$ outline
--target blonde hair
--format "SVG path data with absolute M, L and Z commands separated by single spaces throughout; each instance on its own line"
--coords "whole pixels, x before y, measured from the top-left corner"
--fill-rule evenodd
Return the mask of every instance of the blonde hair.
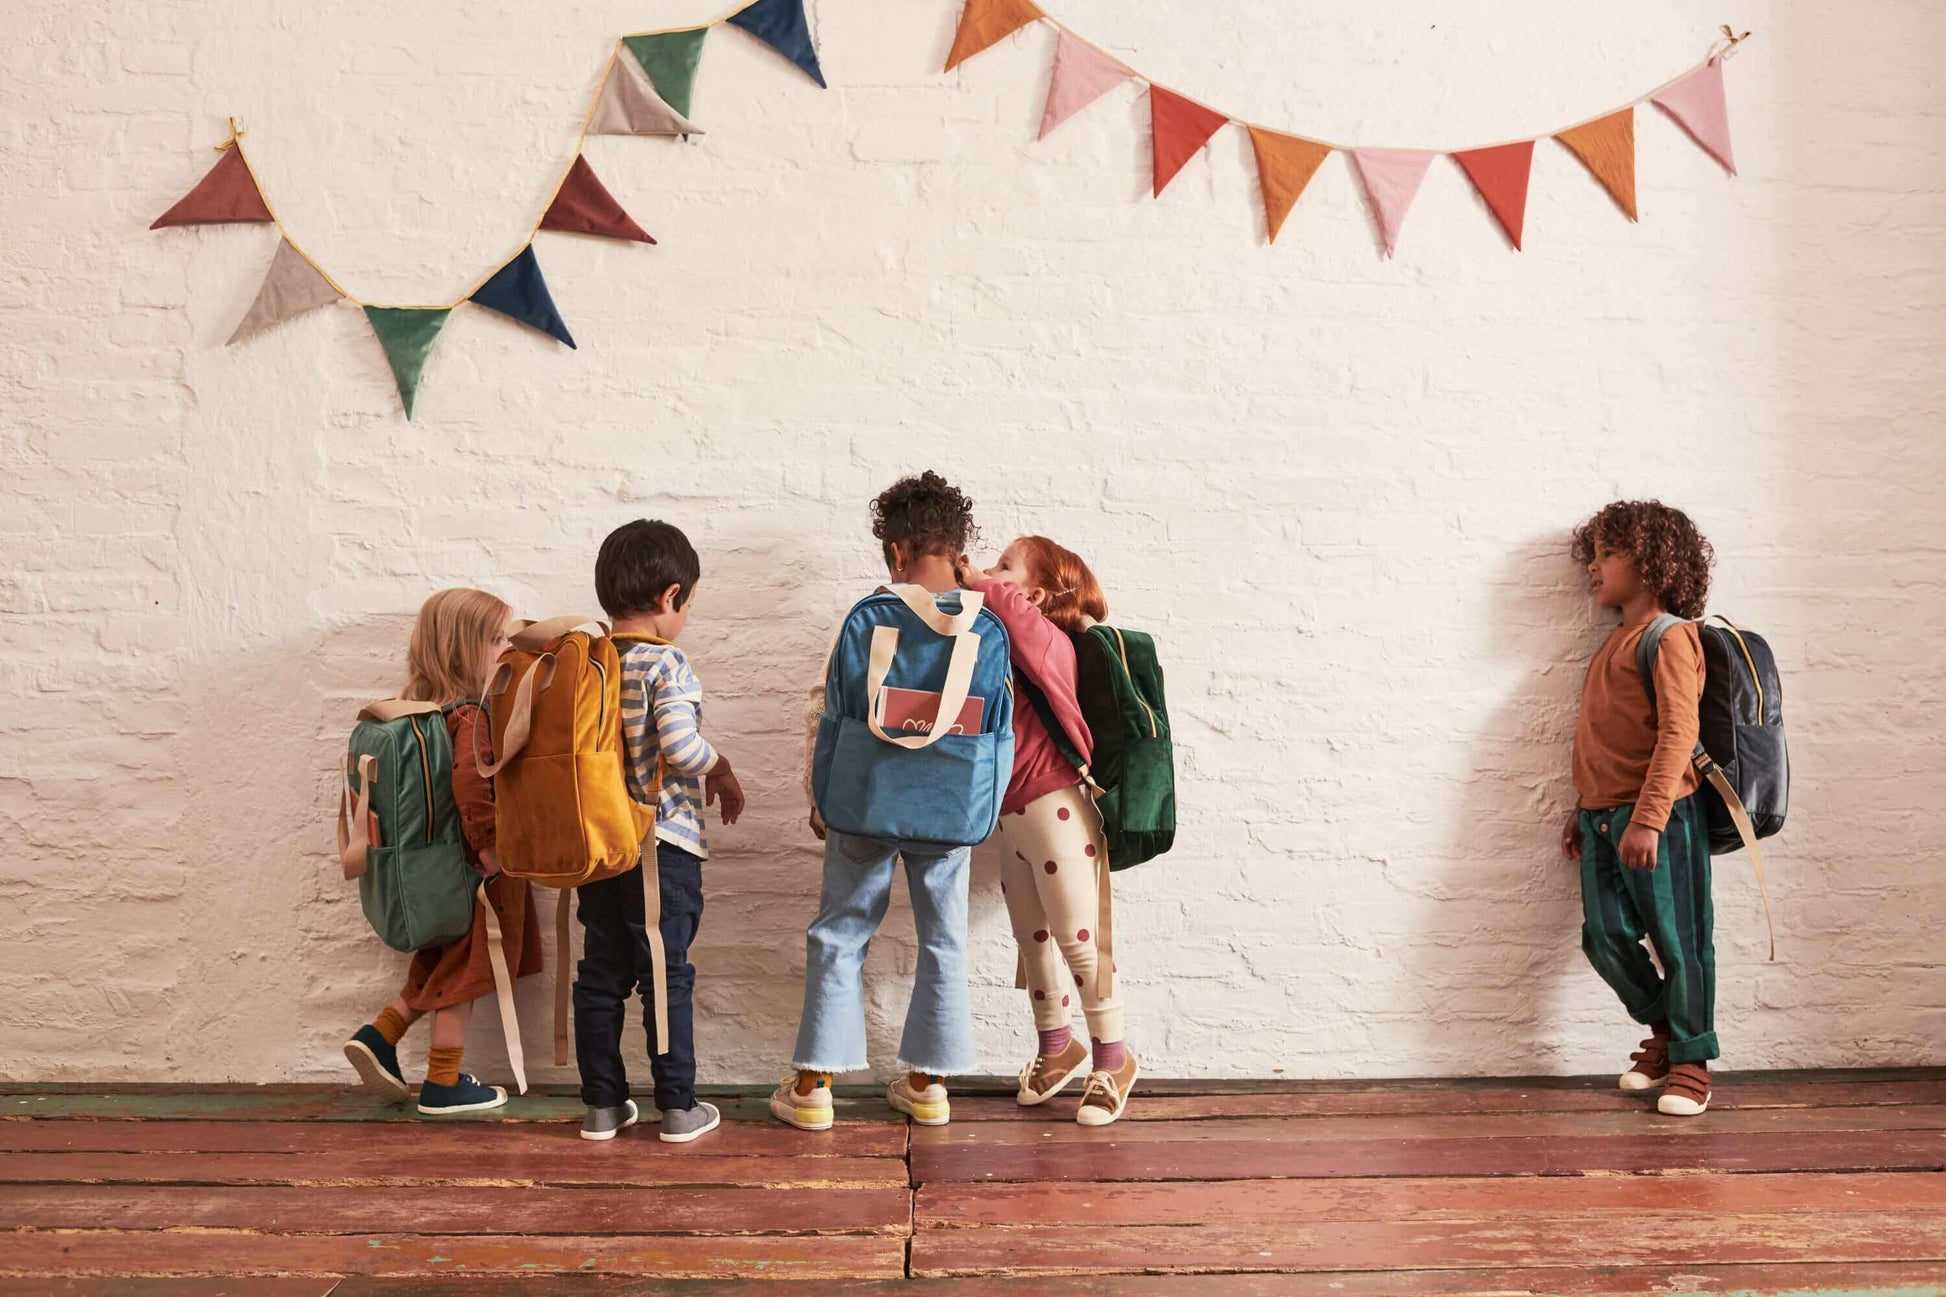
M 487 651 L 511 618 L 511 607 L 492 594 L 474 589 L 458 588 L 440 591 L 427 599 L 420 609 L 407 648 L 408 679 L 399 696 L 403 699 L 448 704 L 480 695 L 493 664 Z

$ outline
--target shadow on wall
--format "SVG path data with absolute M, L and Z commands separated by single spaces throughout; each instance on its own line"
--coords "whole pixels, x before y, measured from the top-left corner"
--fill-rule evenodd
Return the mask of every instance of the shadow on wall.
M 1387 862 L 1387 881 L 1410 895 L 1397 976 L 1403 1018 L 1394 1029 L 1410 1036 L 1397 1049 L 1425 1074 L 1511 1074 L 1564 1071 L 1565 1017 L 1589 1002 L 1592 976 L 1580 951 L 1579 868 L 1563 857 L 1557 840 L 1574 799 L 1567 771 L 1585 663 L 1606 627 L 1590 624 L 1588 597 L 1569 554 L 1570 537 L 1562 532 L 1519 545 L 1485 584 L 1488 600 L 1481 610 L 1480 675 L 1518 682 L 1474 730 L 1446 845 L 1428 860 Z M 1615 1010 L 1618 1033 L 1628 1031 Z

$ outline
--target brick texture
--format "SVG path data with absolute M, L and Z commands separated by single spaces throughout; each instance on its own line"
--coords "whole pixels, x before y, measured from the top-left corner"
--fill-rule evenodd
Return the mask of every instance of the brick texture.
M 1274 248 L 1265 247 L 1246 142 L 1232 129 L 1150 202 L 1144 103 L 1126 87 L 1036 146 L 1049 34 L 1028 31 L 942 78 L 951 0 L 818 0 L 812 15 L 834 91 L 823 94 L 738 32 L 711 38 L 689 144 L 599 138 L 588 156 L 659 248 L 545 235 L 539 252 L 579 353 L 478 310 L 453 316 L 408 425 L 359 313 L 333 308 L 225 350 L 274 246 L 265 227 L 145 231 L 201 173 L 233 112 L 293 233 L 354 291 L 377 302 L 450 298 L 512 248 L 568 154 L 607 42 L 621 27 L 715 17 L 717 5 L 471 4 L 463 22 L 366 0 L 298 7 L 229 0 L 0 0 L 0 697 L 0 1076 L 271 1082 L 340 1077 L 337 1041 L 395 991 L 404 961 L 376 946 L 328 853 L 335 758 L 357 703 L 394 687 L 412 610 L 435 587 L 479 583 L 535 615 L 590 609 L 593 548 L 611 525 L 647 513 L 689 528 L 707 572 L 688 643 L 708 690 L 707 727 L 743 770 L 752 811 L 715 838 L 697 996 L 705 1080 L 766 1081 L 788 1058 L 818 863 L 798 790 L 795 700 L 845 602 L 877 576 L 864 502 L 901 470 L 940 466 L 977 497 L 989 554 L 1021 530 L 1047 531 L 1095 560 L 1119 619 L 1158 634 L 1180 735 L 1182 830 L 1176 854 L 1124 878 L 1116 929 L 1133 1042 L 1153 1073 L 1306 1076 L 1615 1070 L 1634 1034 L 1578 953 L 1576 877 L 1555 851 L 1580 668 L 1604 630 L 1565 554 L 1568 527 L 1609 497 L 1652 493 L 1693 510 L 1722 554 L 1714 605 L 1769 633 L 1784 667 L 1796 778 L 1791 824 L 1772 852 L 1780 961 L 1765 964 L 1755 889 L 1741 857 L 1717 863 L 1725 1066 L 1946 1063 L 1946 976 L 1938 970 L 1946 531 L 1940 506 L 1946 235 L 1946 14 L 1902 0 L 1744 2 L 1703 16 L 1681 2 L 1242 0 L 1201 11 L 1156 0 L 1062 0 L 1060 16 L 1165 83 L 1266 123 L 1383 145 L 1465 146 L 1577 120 L 1691 63 L 1721 18 L 1760 30 L 1728 75 L 1742 179 L 1731 180 L 1655 111 L 1640 119 L 1643 224 L 1633 227 L 1562 148 L 1538 149 L 1526 254 L 1513 255 L 1457 167 L 1440 160 L 1387 263 L 1343 157 L 1327 163 Z M 987 1066 L 1009 1072 L 1032 1044 L 990 859 L 975 890 L 976 1005 Z M 873 1051 L 889 1067 L 914 946 L 902 903 L 871 956 Z M 531 1058 L 545 1053 L 546 988 L 524 986 Z M 499 1075 L 498 1028 L 481 1013 L 471 1058 Z

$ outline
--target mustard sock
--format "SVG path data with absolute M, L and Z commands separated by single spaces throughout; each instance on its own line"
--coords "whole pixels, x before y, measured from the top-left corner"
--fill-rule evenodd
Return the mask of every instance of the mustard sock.
M 936 1077 L 919 1071 L 910 1071 L 908 1077 L 908 1085 L 915 1090 L 922 1090 L 933 1084 L 943 1084 L 944 1077 Z
M 396 1046 L 410 1025 L 392 1006 L 388 1005 L 374 1018 L 372 1025 L 381 1037 L 389 1044 Z
M 428 1052 L 427 1082 L 448 1087 L 457 1084 L 464 1046 L 434 1046 Z
M 807 1095 L 819 1088 L 830 1089 L 833 1077 L 828 1073 L 805 1071 L 799 1071 L 795 1092 L 800 1095 Z

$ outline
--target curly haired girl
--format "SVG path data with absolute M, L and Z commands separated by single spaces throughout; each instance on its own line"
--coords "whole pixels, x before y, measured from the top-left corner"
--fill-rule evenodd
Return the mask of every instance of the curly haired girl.
M 1594 655 L 1584 686 L 1571 760 L 1578 805 L 1562 832 L 1563 851 L 1581 862 L 1585 954 L 1637 1022 L 1651 1027 L 1618 1083 L 1626 1092 L 1664 1088 L 1657 1105 L 1662 1113 L 1688 1116 L 1703 1113 L 1711 1096 L 1708 1060 L 1720 1056 L 1713 1021 L 1715 982 L 1707 815 L 1696 797 L 1700 779 L 1690 759 L 1697 744 L 1705 662 L 1696 626 L 1688 621 L 1667 631 L 1655 660 L 1653 704 L 1637 666 L 1637 648 L 1649 624 L 1664 612 L 1695 620 L 1704 614 L 1713 551 L 1688 516 L 1656 501 L 1626 501 L 1606 506 L 1574 531 L 1572 555 L 1586 567 L 1595 603 L 1620 611 L 1621 622 Z M 1653 942 L 1664 972 L 1659 973 L 1640 943 L 1645 935 Z

